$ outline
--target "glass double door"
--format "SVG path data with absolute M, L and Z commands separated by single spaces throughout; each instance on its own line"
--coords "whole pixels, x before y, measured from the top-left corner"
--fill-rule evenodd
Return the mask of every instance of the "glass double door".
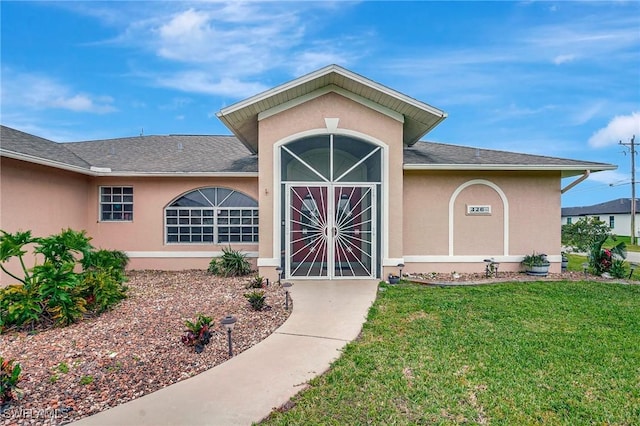
M 300 278 L 346 278 L 365 277 L 376 278 L 376 186 L 372 184 L 295 184 L 291 183 L 286 185 L 286 202 L 285 235 L 285 260 L 286 276 Z

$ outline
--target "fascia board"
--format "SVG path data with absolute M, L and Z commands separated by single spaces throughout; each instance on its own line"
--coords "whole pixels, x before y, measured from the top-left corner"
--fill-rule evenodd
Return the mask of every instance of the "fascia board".
M 258 172 L 125 172 L 119 171 L 121 172 L 96 173 L 95 176 L 106 177 L 179 177 L 183 178 L 190 177 L 210 177 L 257 178 L 258 176 Z
M 480 170 L 489 171 L 493 170 L 502 171 L 571 171 L 581 172 L 585 170 L 598 171 L 613 170 L 617 169 L 617 165 L 609 165 L 605 164 L 596 166 L 592 164 L 576 165 L 566 166 L 568 165 L 522 165 L 500 164 L 483 164 L 479 165 L 473 164 L 403 164 L 403 170 Z
M 92 176 L 96 173 L 87 168 L 67 164 L 30 155 L 6 150 L 0 150 L 0 155 L 5 157 L 23 161 L 69 171 Z
M 324 76 L 332 72 L 355 81 L 358 83 L 393 97 L 401 101 L 441 117 L 447 117 L 445 112 L 401 93 L 354 73 L 336 65 L 330 65 L 321 69 L 276 87 L 220 110 L 216 115 L 220 118 L 225 115 L 235 112 L 253 104 L 305 83 Z
M 332 92 L 342 96 L 385 115 L 401 123 L 404 123 L 404 116 L 386 107 L 332 84 L 316 90 L 264 111 L 258 114 L 258 121 L 262 120 L 322 96 Z
M 236 103 L 220 110 L 216 115 L 220 118 L 225 115 L 227 115 L 240 110 L 248 106 L 261 101 L 297 86 L 323 76 L 331 71 L 331 69 L 335 67 L 334 65 L 330 65 L 321 69 L 268 90 Z

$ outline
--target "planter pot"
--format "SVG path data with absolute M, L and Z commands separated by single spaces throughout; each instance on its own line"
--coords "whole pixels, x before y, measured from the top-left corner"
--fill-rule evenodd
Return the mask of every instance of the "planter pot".
M 568 259 L 564 257 L 563 256 L 561 263 L 561 267 L 562 271 L 566 271 L 568 267 Z
M 398 284 L 400 280 L 400 278 L 399 277 L 389 276 L 388 278 L 389 284 Z
M 548 275 L 549 265 L 545 265 L 535 266 L 531 265 L 533 266 L 527 266 L 525 271 L 527 275 L 541 276 L 545 276 Z

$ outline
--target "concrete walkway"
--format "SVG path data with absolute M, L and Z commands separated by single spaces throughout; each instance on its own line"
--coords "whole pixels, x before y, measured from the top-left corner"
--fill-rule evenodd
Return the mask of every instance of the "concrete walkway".
M 325 372 L 333 361 L 339 357 L 343 347 L 359 335 L 367 313 L 376 296 L 378 280 L 343 280 L 339 281 L 297 281 L 290 291 L 294 305 L 290 318 L 268 338 L 226 362 L 194 377 L 74 423 L 80 425 L 247 425 L 265 418 L 274 408 L 279 407 L 304 388 L 310 379 Z M 243 327 L 239 322 L 236 327 Z

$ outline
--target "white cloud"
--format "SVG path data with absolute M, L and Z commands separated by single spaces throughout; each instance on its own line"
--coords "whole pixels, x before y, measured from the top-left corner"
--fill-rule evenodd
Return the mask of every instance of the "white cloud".
M 233 97 L 246 97 L 254 95 L 267 89 L 266 85 L 256 82 L 247 82 L 228 77 L 218 79 L 213 75 L 200 71 L 187 71 L 157 78 L 156 83 L 161 86 L 177 89 L 186 92 L 192 92 Z
M 560 54 L 562 55 L 558 55 L 553 59 L 553 63 L 557 65 L 574 61 L 577 57 L 577 55 L 573 54 Z
M 629 115 L 623 116 L 616 116 L 609 122 L 607 126 L 595 132 L 590 138 L 588 142 L 590 146 L 597 148 L 603 147 L 616 144 L 620 141 L 627 142 L 633 135 L 640 136 L 640 112 L 634 112 Z
M 5 109 L 17 106 L 35 109 L 61 109 L 73 111 L 103 114 L 117 111 L 110 96 L 98 96 L 76 91 L 72 88 L 45 75 L 30 73 L 17 73 L 8 69 L 3 69 L 1 93 L 2 104 Z
M 612 186 L 616 186 L 630 182 L 630 177 L 628 174 L 624 174 L 617 171 L 605 171 L 594 173 L 589 176 L 588 181 L 591 181 L 606 184 Z

